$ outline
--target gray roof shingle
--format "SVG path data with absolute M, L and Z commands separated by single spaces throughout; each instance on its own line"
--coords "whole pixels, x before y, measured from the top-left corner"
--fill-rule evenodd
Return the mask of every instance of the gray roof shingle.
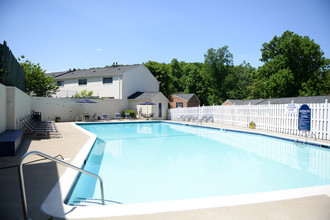
M 61 72 L 47 73 L 44 75 L 54 77 L 55 80 L 61 80 L 77 78 L 87 78 L 94 77 L 113 76 L 120 75 L 130 70 L 139 66 L 140 65 L 126 65 L 128 66 L 123 66 L 104 68 L 91 69 L 81 70 L 75 70 L 70 72 L 66 71 L 67 72 Z
M 139 92 L 139 91 L 135 93 L 128 97 L 128 99 L 143 100 L 150 100 L 158 94 L 160 92 Z
M 188 101 L 196 94 L 173 94 L 173 95 L 178 97 L 184 100 Z

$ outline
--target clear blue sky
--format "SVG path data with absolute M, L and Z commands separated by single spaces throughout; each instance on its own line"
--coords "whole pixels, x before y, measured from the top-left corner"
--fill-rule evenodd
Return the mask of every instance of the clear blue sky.
M 35 63 L 40 63 L 41 67 L 49 72 L 62 71 L 71 68 L 80 68 L 101 67 L 111 64 L 116 61 L 121 64 L 139 64 L 150 60 L 168 63 L 175 57 L 180 61 L 193 62 L 203 62 L 205 54 L 209 48 L 217 49 L 225 45 L 229 46 L 229 51 L 234 55 L 234 64 L 239 65 L 244 60 L 255 67 L 262 65 L 260 61 L 262 44 L 271 40 L 275 35 L 279 36 L 288 29 L 302 36 L 308 36 L 320 45 L 326 57 L 330 59 L 330 0 L 278 0 L 274 1 L 260 0 L 224 0 L 212 1 L 206 0 L 196 1 L 164 0 L 160 1 L 150 0 L 123 1 L 102 0 L 0 0 L 0 42 L 6 41 L 16 58 L 24 54 L 26 58 Z

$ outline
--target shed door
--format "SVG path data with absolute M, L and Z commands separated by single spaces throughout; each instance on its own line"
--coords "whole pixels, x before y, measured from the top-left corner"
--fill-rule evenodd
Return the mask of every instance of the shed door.
M 161 118 L 162 116 L 162 103 L 159 103 L 159 109 L 158 113 L 159 111 L 159 116 L 157 117 Z

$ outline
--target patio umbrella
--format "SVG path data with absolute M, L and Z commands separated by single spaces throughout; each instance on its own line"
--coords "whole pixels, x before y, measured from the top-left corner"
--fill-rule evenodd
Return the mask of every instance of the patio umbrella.
M 142 102 L 144 103 L 140 103 L 140 105 L 147 105 L 147 106 L 151 105 L 155 105 L 155 103 L 149 102 Z M 147 118 L 148 116 L 148 106 L 147 108 Z
M 82 99 L 84 100 L 80 100 L 75 103 L 97 103 L 97 102 L 87 99 Z M 87 111 L 87 105 L 85 105 L 86 109 L 86 113 Z

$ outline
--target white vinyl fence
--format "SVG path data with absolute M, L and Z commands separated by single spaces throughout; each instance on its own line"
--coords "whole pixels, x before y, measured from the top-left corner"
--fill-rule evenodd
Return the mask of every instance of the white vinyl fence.
M 213 116 L 215 123 L 225 124 L 245 127 L 249 127 L 249 123 L 253 121 L 258 129 L 288 134 L 299 135 L 298 124 L 298 111 L 302 104 L 294 104 L 296 108 L 296 113 L 288 112 L 288 104 L 269 104 L 267 105 L 237 105 L 215 106 L 192 107 L 188 108 L 181 108 L 169 109 L 168 114 L 168 120 L 178 120 L 179 117 L 190 115 L 200 119 L 204 115 L 209 116 Z M 328 101 L 324 103 L 317 103 L 307 104 L 311 110 L 311 131 L 315 134 L 316 138 L 324 140 L 330 140 L 330 113 Z

